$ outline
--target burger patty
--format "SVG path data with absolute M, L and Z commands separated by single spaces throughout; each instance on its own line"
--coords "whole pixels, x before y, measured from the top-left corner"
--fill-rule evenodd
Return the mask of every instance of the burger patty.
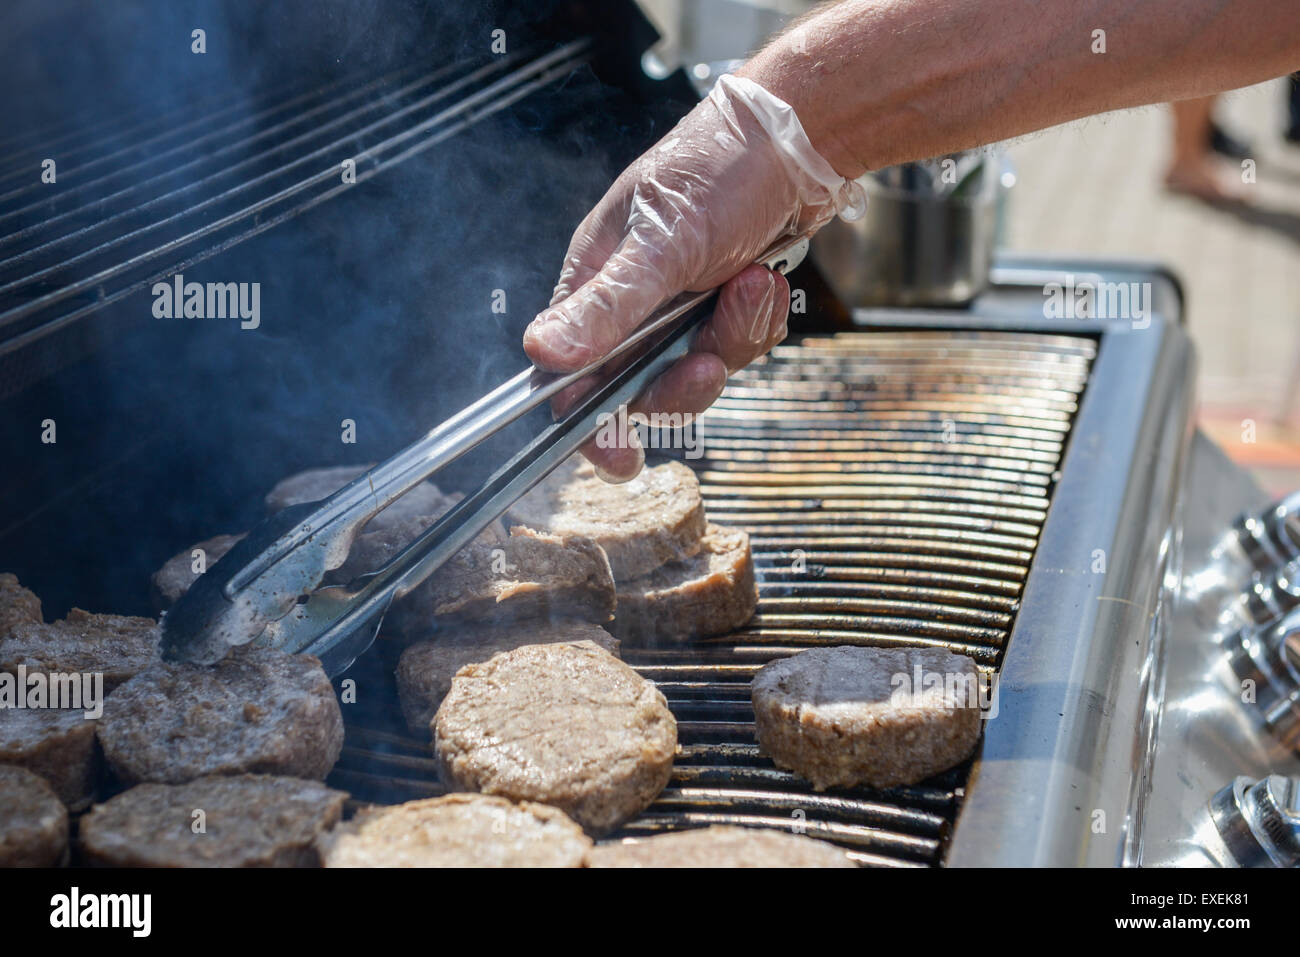
M 914 784 L 957 764 L 972 753 L 980 732 L 980 709 L 970 695 L 979 676 L 971 659 L 939 649 L 919 648 L 887 649 L 844 646 L 809 650 L 765 666 L 753 679 L 751 689 L 759 745 L 779 766 L 809 779 L 816 789 L 862 785 L 880 788 Z
M 345 465 L 310 469 L 296 473 L 278 482 L 264 498 L 268 512 L 274 513 L 293 505 L 313 502 L 326 498 L 368 470 L 373 465 Z
M 573 538 L 568 540 L 517 526 L 504 541 L 497 543 L 476 542 L 461 550 L 404 600 L 385 621 L 390 628 L 417 638 L 453 623 L 491 620 L 495 624 L 555 619 L 578 619 L 600 623 L 610 621 L 615 611 L 615 584 L 604 550 L 588 539 Z
M 14 627 L 20 624 L 41 623 L 43 619 L 41 601 L 34 593 L 22 586 L 16 576 L 10 573 L 2 573 L 0 577 L 0 640 L 7 636 Z
M 582 829 L 557 808 L 529 802 L 518 803 L 490 795 L 458 793 L 364 812 L 323 840 L 325 867 L 580 867 L 591 844 Z
M 7 636 L 0 636 L 0 671 L 15 673 L 20 664 L 29 671 L 92 674 L 103 674 L 104 691 L 111 690 L 159 660 L 160 632 L 155 619 L 90 613 L 74 607 L 65 619 L 49 624 L 36 622 L 20 623 L 11 628 Z
M 378 569 L 450 509 L 463 497 L 459 494 L 445 494 L 429 482 L 423 482 L 371 519 L 356 538 L 344 566 L 331 574 L 341 581 Z M 484 540 L 496 541 L 501 535 L 494 529 L 489 529 Z
M 671 561 L 680 561 L 698 553 L 705 528 L 705 514 L 698 481 L 690 469 L 675 461 L 643 469 L 635 479 L 621 484 L 609 484 L 597 476 L 593 467 L 578 455 L 570 458 L 511 508 L 510 522 L 565 538 L 590 538 L 605 550 L 616 582 L 640 577 Z
M 97 720 L 85 718 L 85 710 L 43 708 L 1 708 L 0 713 L 0 764 L 21 767 L 38 775 L 46 781 L 62 803 L 74 812 L 82 810 L 92 802 L 96 793 L 100 760 L 95 744 Z
M 328 576 L 330 581 L 345 582 L 359 575 L 378 569 L 464 497 L 459 493 L 445 493 L 430 481 L 418 484 L 370 519 L 357 536 L 344 564 Z M 275 512 L 291 505 L 313 502 L 328 496 L 368 470 L 372 466 L 341 466 L 310 470 L 285 478 L 265 498 L 268 511 Z M 492 523 L 475 541 L 496 542 L 506 537 L 499 523 Z
M 114 867 L 291 867 L 319 865 L 316 840 L 339 821 L 347 794 L 315 782 L 290 777 L 251 775 L 204 777 L 182 785 L 142 783 L 93 808 L 80 822 L 78 844 L 82 859 L 90 865 Z
M 194 571 L 195 551 L 200 549 L 204 554 L 204 571 L 211 567 L 245 536 L 241 533 L 236 535 L 220 535 L 204 540 L 177 554 L 167 561 L 151 578 L 151 598 L 156 609 L 161 612 L 169 608 L 185 594 L 197 579 L 199 574 Z
M 485 662 L 496 654 L 528 645 L 589 641 L 617 656 L 619 650 L 619 641 L 599 626 L 581 622 L 540 623 L 522 624 L 471 625 L 452 630 L 435 640 L 417 642 L 404 650 L 398 662 L 396 677 L 402 711 L 410 730 L 417 735 L 431 734 L 431 721 L 451 687 L 453 678 L 463 666 Z
M 617 589 L 617 612 L 610 630 L 625 641 L 681 641 L 689 638 L 723 634 L 740 627 L 752 617 L 757 605 L 757 591 L 748 535 L 744 532 L 709 524 L 702 539 L 700 552 L 692 558 L 667 564 L 641 578 L 620 582 Z
M 266 648 L 246 647 L 237 649 L 215 666 L 162 663 L 137 676 L 110 695 L 97 733 L 110 769 L 126 785 L 147 781 L 176 784 L 213 774 L 264 773 L 323 780 L 342 751 L 343 727 L 339 704 L 318 659 L 309 655 L 292 655 Z
M 598 868 L 779 868 L 852 867 L 856 866 L 843 850 L 824 841 L 768 829 L 721 826 L 712 826 L 655 836 L 648 839 L 598 845 L 588 855 L 587 866 Z
M 435 752 L 445 781 L 457 788 L 547 804 L 560 808 L 592 835 L 604 834 L 648 806 L 668 782 L 676 746 L 676 723 L 661 692 L 626 665 L 591 642 L 527 645 L 460 669 L 434 720 Z
M 23 768 L 0 765 L 0 867 L 54 867 L 66 862 L 69 823 L 67 810 L 43 778 Z

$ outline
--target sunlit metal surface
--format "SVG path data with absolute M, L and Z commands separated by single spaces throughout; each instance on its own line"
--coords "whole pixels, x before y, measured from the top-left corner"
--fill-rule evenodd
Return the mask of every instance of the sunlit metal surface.
M 977 765 L 955 828 L 947 861 L 954 866 L 1116 866 L 1134 862 L 1145 826 L 1151 819 L 1150 782 L 1163 701 L 1165 648 L 1175 636 L 1168 626 L 1166 579 L 1179 560 L 1178 511 L 1190 432 L 1194 377 L 1192 348 L 1174 313 L 1160 313 L 1161 302 L 1177 310 L 1176 290 L 1156 273 L 1150 273 L 1156 311 L 1149 323 L 1114 321 L 1106 324 L 1022 599 L 999 679 L 1000 711 L 987 725 Z M 1034 283 L 1034 269 L 1025 269 L 1022 282 Z
M 1270 732 L 1261 713 L 1228 662 L 1231 633 L 1215 632 L 1214 616 L 1206 617 L 1203 601 L 1206 579 L 1224 574 L 1223 545 L 1225 532 L 1246 509 L 1261 510 L 1266 502 L 1259 488 L 1207 441 L 1200 437 L 1194 444 L 1185 495 L 1184 553 L 1185 578 L 1202 586 L 1196 593 L 1184 593 L 1172 607 L 1163 711 L 1150 790 L 1150 809 L 1138 862 L 1146 866 L 1230 865 L 1233 858 L 1224 851 L 1209 817 L 1209 800 L 1240 775 L 1259 780 L 1275 773 L 1293 776 L 1300 774 L 1300 759 Z

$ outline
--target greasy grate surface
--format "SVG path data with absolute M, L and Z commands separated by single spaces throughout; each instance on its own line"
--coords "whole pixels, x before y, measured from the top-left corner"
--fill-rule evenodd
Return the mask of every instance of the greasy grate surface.
M 669 787 L 616 837 L 715 823 L 796 828 L 843 845 L 863 864 L 910 866 L 938 864 L 960 803 L 970 766 L 962 766 L 909 789 L 816 791 L 758 753 L 747 683 L 764 663 L 806 648 L 839 645 L 931 645 L 971 656 L 985 672 L 998 668 L 1095 350 L 1093 339 L 999 331 L 852 332 L 783 345 L 769 359 L 737 374 L 698 428 L 704 456 L 689 462 L 700 477 L 710 520 L 749 531 L 760 578 L 759 612 L 745 629 L 677 649 L 624 647 L 624 658 L 663 690 L 679 722 L 680 751 Z M 332 779 L 362 801 L 399 801 L 441 792 L 427 747 L 396 725 L 350 721 L 344 756 Z M 396 650 L 383 641 L 364 666 L 380 680 L 388 679 Z

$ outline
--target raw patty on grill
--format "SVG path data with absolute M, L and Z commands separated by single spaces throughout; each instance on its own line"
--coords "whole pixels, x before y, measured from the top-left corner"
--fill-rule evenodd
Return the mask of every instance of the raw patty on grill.
M 0 764 L 23 767 L 46 780 L 62 802 L 74 812 L 88 807 L 95 797 L 100 761 L 95 742 L 97 720 L 85 718 L 85 710 L 42 708 L 21 709 L 3 708 L 0 712 Z
M 567 538 L 576 536 L 592 539 L 606 551 L 615 581 L 637 578 L 670 561 L 680 561 L 698 553 L 706 522 L 698 480 L 689 468 L 675 461 L 643 469 L 635 479 L 618 485 L 603 481 L 587 461 L 575 454 L 509 510 L 510 522 Z
M 17 625 L 43 622 L 41 601 L 34 593 L 22 586 L 16 576 L 11 573 L 1 573 L 0 578 L 0 641 Z
M 14 626 L 7 637 L 0 637 L 0 671 L 15 673 L 18 665 L 25 665 L 28 671 L 103 674 L 104 691 L 108 692 L 159 660 L 160 634 L 156 620 L 148 618 L 90 613 L 73 607 L 65 619 L 49 624 L 31 622 Z
M 23 768 L 0 765 L 0 867 L 54 867 L 66 862 L 68 842 L 68 811 L 44 779 Z
M 84 862 L 94 866 L 121 867 L 288 867 L 319 866 L 316 840 L 338 823 L 347 794 L 313 781 L 283 776 L 249 774 L 234 776 L 210 776 L 179 785 L 142 783 L 93 808 L 80 822 L 78 844 Z M 202 821 L 203 829 L 196 834 L 195 822 Z
M 747 828 L 728 826 L 713 826 L 659 835 L 642 840 L 598 845 L 588 855 L 586 866 L 600 868 L 781 868 L 852 867 L 856 866 L 841 849 L 824 841 L 765 828 Z
M 592 835 L 604 834 L 648 806 L 668 782 L 677 741 L 675 719 L 654 684 L 593 643 L 527 645 L 459 670 L 435 717 L 435 751 L 445 782 L 460 789 L 544 803 L 560 808 Z
M 193 570 L 194 550 L 201 549 L 204 553 L 204 564 L 205 570 L 211 567 L 246 535 L 242 533 L 234 535 L 219 535 L 197 543 L 169 559 L 151 578 L 151 598 L 156 609 L 160 612 L 169 608 L 187 592 L 198 576 Z
M 689 638 L 723 634 L 741 626 L 753 616 L 757 603 L 757 591 L 748 535 L 743 531 L 724 528 L 710 523 L 701 540 L 701 551 L 693 558 L 667 564 L 644 577 L 618 583 L 616 619 L 608 628 L 624 641 L 681 641 Z
M 399 659 L 396 676 L 402 712 L 412 733 L 423 736 L 431 733 L 430 722 L 452 686 L 453 677 L 466 665 L 486 662 L 496 654 L 526 645 L 589 641 L 614 655 L 619 654 L 620 642 L 599 626 L 584 622 L 536 622 L 525 624 L 474 624 L 451 630 L 436 639 L 418 642 L 406 648 Z
M 586 620 L 599 623 L 608 622 L 615 612 L 615 583 L 604 550 L 589 539 L 573 538 L 567 540 L 520 526 L 500 543 L 475 542 L 460 551 L 403 601 L 386 620 L 385 626 L 414 637 L 423 637 L 436 629 L 444 633 L 451 624 L 487 620 L 499 626 L 508 622 L 546 621 L 557 618 Z
M 340 754 L 343 736 L 342 711 L 318 659 L 309 655 L 291 655 L 267 648 L 243 647 L 213 666 L 164 663 L 145 671 L 110 695 L 97 733 L 109 767 L 122 783 L 130 785 L 146 781 L 176 784 L 213 774 L 261 773 L 324 779 Z
M 496 796 L 457 793 L 363 812 L 322 840 L 325 867 L 580 867 L 592 843 L 580 827 L 558 809 L 533 802 L 516 803 Z
M 972 659 L 940 649 L 920 648 L 885 649 L 843 646 L 809 650 L 767 665 L 752 679 L 751 692 L 759 744 L 778 766 L 808 778 L 816 789 L 862 785 L 882 787 L 916 784 L 961 762 L 973 752 L 980 732 L 980 710 L 972 695 L 978 676 Z M 917 695 L 895 696 L 910 689 L 919 668 L 923 681 Z M 927 688 L 928 676 L 940 676 L 944 686 Z

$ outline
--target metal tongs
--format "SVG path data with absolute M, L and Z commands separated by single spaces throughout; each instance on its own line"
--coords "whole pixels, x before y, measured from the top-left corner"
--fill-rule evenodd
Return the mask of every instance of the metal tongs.
M 164 658 L 208 664 L 221 660 L 231 648 L 252 642 L 294 653 L 304 652 L 319 656 L 331 677 L 342 672 L 372 643 L 391 602 L 408 594 L 591 437 L 608 414 L 631 401 L 690 348 L 691 333 L 711 312 L 717 290 L 682 294 L 658 309 L 616 350 L 584 369 L 559 376 L 528 368 L 436 427 L 424 437 L 321 501 L 291 506 L 264 520 L 197 581 L 162 619 L 162 646 Z M 343 565 L 356 536 L 371 517 L 448 464 L 577 381 L 608 367 L 618 369 L 499 468 L 478 490 L 464 498 L 379 569 L 341 585 L 320 586 L 326 573 Z M 784 273 L 800 264 L 809 246 L 806 237 L 780 246 L 758 261 Z

